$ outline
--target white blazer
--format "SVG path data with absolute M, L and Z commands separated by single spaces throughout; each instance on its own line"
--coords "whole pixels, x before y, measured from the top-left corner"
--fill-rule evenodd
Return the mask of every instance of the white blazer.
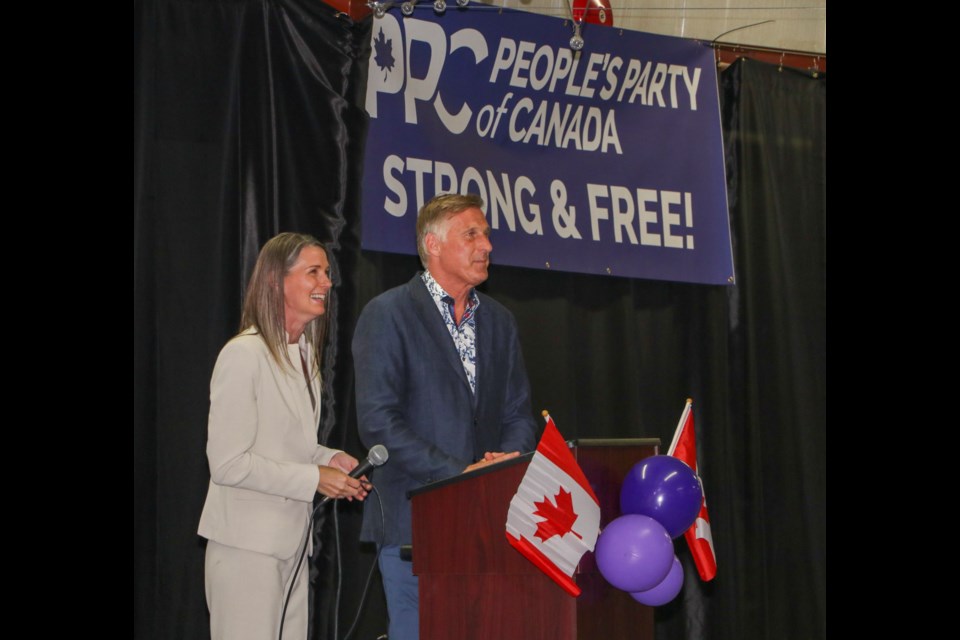
M 227 343 L 220 353 L 212 375 L 207 450 L 211 479 L 198 530 L 199 535 L 222 544 L 286 559 L 293 555 L 302 541 L 319 480 L 318 465 L 327 465 L 338 451 L 317 444 L 317 429 L 320 411 L 320 390 L 319 375 L 311 378 L 317 405 L 313 409 L 302 370 L 277 366 L 261 337 L 249 329 Z M 288 345 L 291 361 L 297 366 L 300 361 L 299 345 Z

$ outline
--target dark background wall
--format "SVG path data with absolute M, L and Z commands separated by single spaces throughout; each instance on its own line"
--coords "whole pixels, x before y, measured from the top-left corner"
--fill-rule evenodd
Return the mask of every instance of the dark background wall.
M 516 314 L 537 410 L 548 408 L 565 437 L 655 436 L 668 445 L 686 397 L 694 397 L 701 470 L 708 496 L 719 567 L 716 581 L 700 583 L 682 541 L 676 544 L 688 577 L 681 597 L 657 611 L 657 638 L 817 638 L 826 636 L 826 374 L 825 77 L 741 60 L 720 75 L 737 285 L 716 287 L 494 267 L 484 289 Z M 195 532 L 209 477 L 204 454 L 209 377 L 218 351 L 238 327 L 242 291 L 260 245 L 280 230 L 310 232 L 335 247 L 339 270 L 335 375 L 332 381 L 328 443 L 359 455 L 349 348 L 354 320 L 370 297 L 407 280 L 420 265 L 415 258 L 359 250 L 360 170 L 366 123 L 362 102 L 370 20 L 356 25 L 319 2 L 304 0 L 142 0 L 134 5 L 135 120 L 134 307 L 134 635 L 138 638 L 206 638 L 208 622 L 203 592 L 203 542 Z M 345 504 L 339 514 L 345 581 L 339 635 L 349 626 L 373 554 L 357 542 L 359 509 Z M 315 637 L 332 638 L 333 527 L 323 524 Z M 376 577 L 356 638 L 373 638 L 386 630 L 382 594 Z

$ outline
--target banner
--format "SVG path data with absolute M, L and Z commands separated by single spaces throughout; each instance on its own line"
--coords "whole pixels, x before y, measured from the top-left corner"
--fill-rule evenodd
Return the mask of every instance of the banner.
M 408 18 L 393 10 L 374 20 L 366 104 L 370 119 L 364 170 L 362 245 L 364 249 L 415 254 L 415 217 L 421 204 L 439 192 L 478 193 L 485 202 L 496 264 L 588 273 L 715 284 L 733 284 L 734 275 L 730 239 L 715 62 L 712 49 L 699 42 L 584 23 L 582 51 L 571 50 L 572 21 L 480 5 L 455 10 L 453 4 L 440 16 L 425 7 Z

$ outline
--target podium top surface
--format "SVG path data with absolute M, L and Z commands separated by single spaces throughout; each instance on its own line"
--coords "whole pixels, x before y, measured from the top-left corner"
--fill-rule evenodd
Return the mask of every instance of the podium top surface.
M 408 498 L 443 487 L 502 470 L 515 465 L 529 463 L 535 452 L 530 451 L 513 459 L 447 478 L 407 491 Z M 584 448 L 651 447 L 660 447 L 660 438 L 578 438 L 565 441 L 570 449 Z
M 659 438 L 577 438 L 579 439 L 568 440 L 567 443 L 571 448 L 576 447 L 615 447 L 638 446 L 659 446 L 661 443 Z
M 455 484 L 463 481 L 499 471 L 520 464 L 527 464 L 532 458 L 535 452 L 535 450 L 521 455 L 516 458 L 508 460 L 469 472 L 450 477 L 431 483 L 422 486 L 407 492 L 408 498 L 412 498 L 417 495 L 431 491 L 445 486 Z

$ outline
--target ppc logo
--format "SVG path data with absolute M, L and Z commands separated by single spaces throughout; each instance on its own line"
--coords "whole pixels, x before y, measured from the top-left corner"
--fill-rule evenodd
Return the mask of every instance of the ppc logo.
M 374 23 L 366 101 L 366 110 L 372 118 L 378 118 L 378 94 L 403 94 L 404 123 L 418 124 L 418 102 L 423 102 L 432 107 L 445 128 L 454 134 L 460 134 L 467 128 L 473 115 L 472 110 L 465 102 L 452 114 L 437 88 L 447 56 L 462 48 L 470 50 L 476 63 L 483 61 L 489 53 L 485 38 L 477 29 L 465 28 L 454 32 L 448 37 L 442 27 L 435 23 L 411 18 L 403 20 L 403 28 L 395 17 L 388 13 Z M 429 60 L 424 77 L 415 77 L 412 72 L 411 55 L 415 42 L 427 45 L 429 52 Z M 424 50 L 419 45 L 417 51 Z

